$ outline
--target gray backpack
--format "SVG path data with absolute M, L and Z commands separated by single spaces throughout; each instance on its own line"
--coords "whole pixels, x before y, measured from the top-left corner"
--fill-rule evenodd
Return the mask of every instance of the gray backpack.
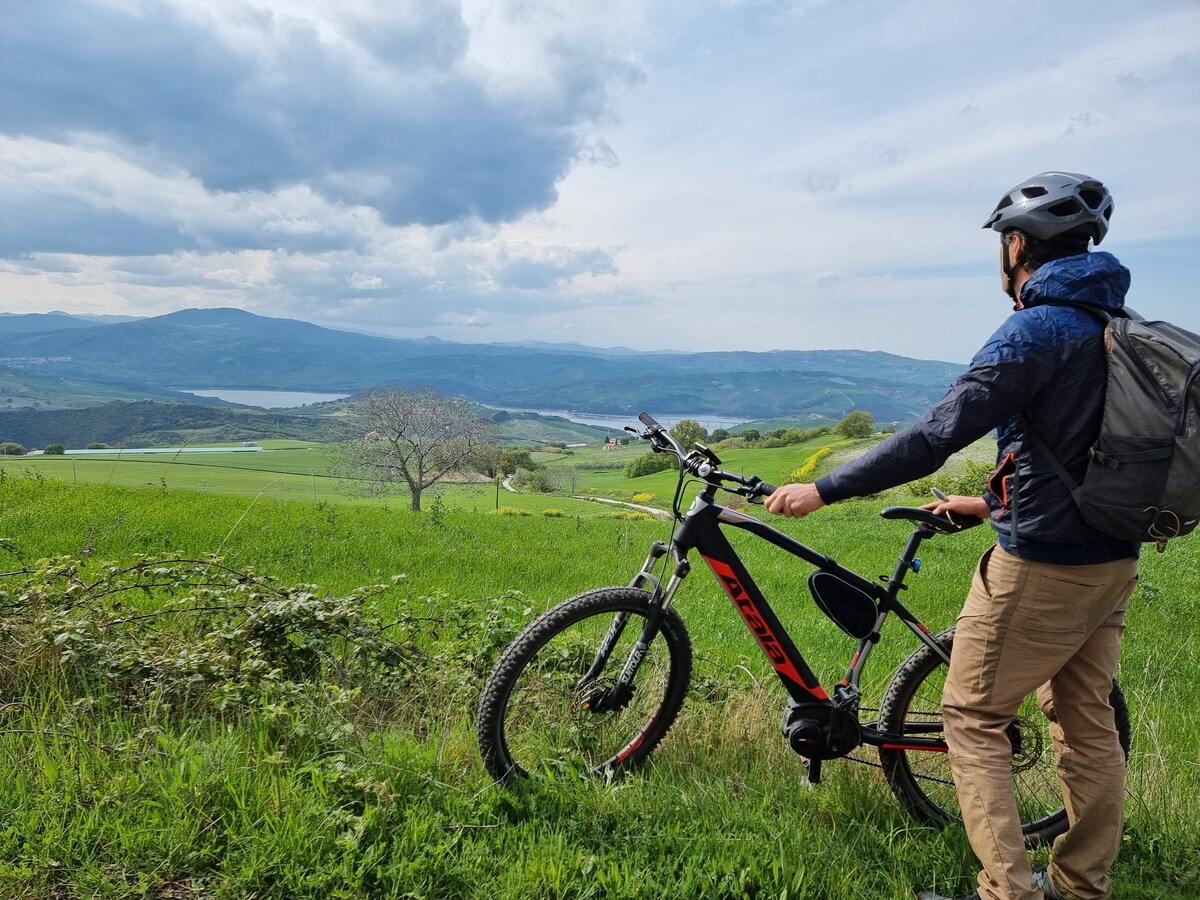
M 1200 336 L 1162 321 L 1145 321 L 1128 310 L 1122 316 L 1112 316 L 1093 306 L 1069 304 L 1106 318 L 1107 380 L 1100 435 L 1092 449 L 1082 484 L 1074 481 L 1039 435 L 1029 430 L 1033 442 L 1071 492 L 1084 520 L 1100 532 L 1120 539 L 1157 543 L 1161 553 L 1169 539 L 1190 533 L 1200 522 Z

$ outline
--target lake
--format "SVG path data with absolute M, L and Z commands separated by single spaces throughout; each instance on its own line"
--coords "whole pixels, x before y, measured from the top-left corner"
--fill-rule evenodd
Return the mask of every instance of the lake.
M 525 409 L 498 407 L 510 412 L 524 412 L 535 413 L 546 416 L 557 416 L 577 423 L 621 430 L 627 426 L 643 428 L 636 414 L 622 415 L 605 415 L 574 411 L 542 409 Z M 745 418 L 737 418 L 707 414 L 662 414 L 650 411 L 651 415 L 663 426 L 669 428 L 682 419 L 693 419 L 710 432 L 718 428 L 730 429 L 751 420 Z
M 182 392 L 204 397 L 213 397 L 235 403 L 267 409 L 297 407 L 309 404 L 345 398 L 352 395 L 345 393 L 328 393 L 264 390 L 210 389 L 176 389 Z M 524 409 L 489 406 L 511 412 L 528 412 L 548 416 L 557 416 L 577 423 L 621 430 L 626 426 L 641 427 L 636 415 L 607 415 L 565 410 L 539 409 Z M 659 414 L 652 411 L 652 415 L 665 427 L 669 428 L 682 419 L 693 419 L 709 431 L 719 428 L 731 429 L 750 420 L 746 418 L 738 418 L 705 414 Z
M 259 390 L 209 389 L 176 389 L 181 392 L 203 397 L 212 397 L 235 403 L 267 409 L 297 407 L 309 404 L 341 399 L 351 395 L 346 393 L 327 393 L 288 391 Z

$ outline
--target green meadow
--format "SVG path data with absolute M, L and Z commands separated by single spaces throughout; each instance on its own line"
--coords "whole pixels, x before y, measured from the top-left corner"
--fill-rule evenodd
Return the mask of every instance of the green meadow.
M 822 783 L 812 788 L 778 731 L 785 693 L 713 578 L 699 565 L 675 601 L 690 629 L 696 655 L 693 696 L 650 764 L 618 785 L 586 781 L 494 786 L 479 761 L 472 726 L 481 683 L 500 651 L 536 613 L 583 589 L 628 582 L 652 541 L 669 538 L 670 522 L 582 496 L 663 507 L 675 489 L 671 473 L 625 480 L 619 468 L 643 448 L 536 456 L 575 484 L 564 494 L 512 494 L 494 485 L 447 485 L 427 497 L 424 513 L 410 513 L 405 497 L 364 500 L 329 476 L 325 447 L 289 443 L 254 454 L 88 460 L 41 457 L 0 461 L 0 897 L 335 898 L 909 898 L 922 885 L 953 894 L 973 891 L 974 862 L 960 831 L 919 826 L 900 810 L 876 767 L 845 760 L 827 762 Z M 1148 549 L 1131 609 L 1120 674 L 1133 719 L 1125 836 L 1114 876 L 1115 896 L 1135 900 L 1200 896 L 1200 663 L 1197 658 L 1200 540 L 1191 537 L 1160 555 Z M 806 592 L 806 567 L 743 534 L 734 542 L 823 681 L 841 678 L 853 643 L 819 613 Z M 871 577 L 891 570 L 908 529 L 876 515 L 884 504 L 923 502 L 900 488 L 886 496 L 836 506 L 783 529 Z M 989 534 L 981 528 L 928 542 L 905 602 L 934 630 L 951 625 Z M 873 705 L 916 640 L 894 621 L 868 667 L 864 705 Z M 729 452 L 726 464 L 779 482 L 819 445 Z

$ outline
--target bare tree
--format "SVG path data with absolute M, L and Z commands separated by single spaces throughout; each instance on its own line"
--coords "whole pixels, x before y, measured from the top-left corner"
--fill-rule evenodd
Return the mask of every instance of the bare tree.
M 496 435 L 492 421 L 473 414 L 469 402 L 439 395 L 430 388 L 415 390 L 398 385 L 373 391 L 356 401 L 353 407 L 361 437 L 344 443 L 335 470 L 343 477 L 356 479 L 377 493 L 385 493 L 393 484 L 404 483 L 410 492 L 412 510 L 421 510 L 421 493 L 451 473 L 468 470 L 485 455 Z

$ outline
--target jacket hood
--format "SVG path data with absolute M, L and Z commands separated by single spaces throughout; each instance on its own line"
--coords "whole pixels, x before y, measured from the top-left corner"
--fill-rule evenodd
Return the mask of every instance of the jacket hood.
M 1092 252 L 1050 261 L 1039 267 L 1022 287 L 1021 300 L 1023 306 L 1030 307 L 1068 301 L 1098 306 L 1112 312 L 1122 308 L 1131 280 L 1130 272 L 1113 255 L 1106 252 Z

